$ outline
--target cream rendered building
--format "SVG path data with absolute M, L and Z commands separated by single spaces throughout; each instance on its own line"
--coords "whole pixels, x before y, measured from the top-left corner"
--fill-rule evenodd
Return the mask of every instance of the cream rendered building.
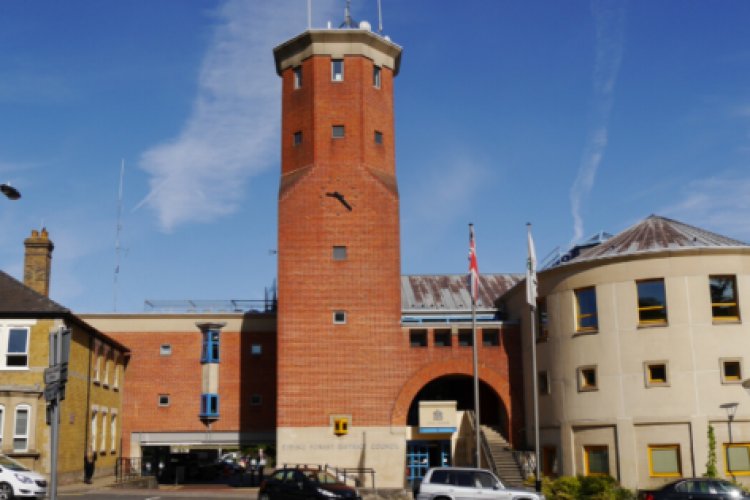
M 709 424 L 715 428 L 717 464 L 720 476 L 750 484 L 750 396 L 741 385 L 750 372 L 750 326 L 745 320 L 750 314 L 750 245 L 664 218 L 651 216 L 633 227 L 563 263 L 552 266 L 538 274 L 538 327 L 532 338 L 530 330 L 530 307 L 526 303 L 525 280 L 502 297 L 511 319 L 522 321 L 526 428 L 533 429 L 531 341 L 536 338 L 542 466 L 547 475 L 610 474 L 628 488 L 651 488 L 680 477 L 701 476 L 706 470 L 709 449 L 707 433 Z

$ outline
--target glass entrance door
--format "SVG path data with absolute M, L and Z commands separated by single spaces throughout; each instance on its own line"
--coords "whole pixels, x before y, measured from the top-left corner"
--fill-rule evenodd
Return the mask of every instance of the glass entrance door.
M 412 486 L 416 479 L 422 479 L 429 468 L 434 467 L 447 467 L 452 465 L 451 452 L 451 441 L 447 440 L 439 441 L 409 441 L 407 444 L 407 479 Z

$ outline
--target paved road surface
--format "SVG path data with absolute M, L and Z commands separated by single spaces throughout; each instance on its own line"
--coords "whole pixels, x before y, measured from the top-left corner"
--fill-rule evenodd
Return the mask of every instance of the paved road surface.
M 238 492 L 202 491 L 189 490 L 185 491 L 160 491 L 146 490 L 139 492 L 131 490 L 127 491 L 105 490 L 96 490 L 83 493 L 62 493 L 58 494 L 59 500 L 96 500 L 101 499 L 116 500 L 194 500 L 198 498 L 205 499 L 237 499 L 256 500 L 257 496 L 255 492 L 237 493 Z

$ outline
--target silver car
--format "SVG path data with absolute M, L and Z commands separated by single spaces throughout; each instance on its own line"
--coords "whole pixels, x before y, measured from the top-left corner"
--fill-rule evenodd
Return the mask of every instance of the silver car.
M 471 468 L 444 467 L 428 469 L 422 481 L 414 490 L 414 495 L 416 500 L 533 500 L 546 500 L 545 496 L 540 493 L 519 489 L 506 488 L 498 478 L 488 470 Z

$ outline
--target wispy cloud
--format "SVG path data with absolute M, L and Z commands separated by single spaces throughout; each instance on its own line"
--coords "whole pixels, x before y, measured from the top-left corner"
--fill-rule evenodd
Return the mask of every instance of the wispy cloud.
M 251 178 L 279 162 L 280 81 L 275 71 L 271 48 L 307 28 L 306 3 L 299 0 L 275 0 L 271 2 L 248 2 L 244 0 L 228 0 L 217 12 L 218 25 L 202 64 L 199 80 L 199 91 L 190 116 L 177 137 L 153 147 L 142 154 L 139 166 L 151 175 L 149 195 L 136 206 L 133 212 L 145 204 L 156 212 L 160 228 L 167 232 L 182 224 L 193 222 L 207 222 L 235 211 L 244 194 L 245 182 Z M 316 19 L 331 12 L 331 0 L 315 0 L 314 5 Z
M 581 207 L 594 185 L 596 173 L 608 142 L 608 134 L 607 125 L 613 101 L 613 93 L 623 54 L 627 13 L 627 2 L 620 0 L 592 0 L 591 7 L 596 33 L 596 53 L 593 80 L 593 88 L 594 94 L 591 107 L 590 129 L 576 178 L 570 192 L 572 214 L 574 221 L 574 234 L 571 245 L 583 238 L 583 219 L 581 213 Z
M 698 180 L 691 182 L 682 189 L 682 201 L 662 209 L 663 214 L 686 223 L 714 231 L 720 234 L 736 238 L 750 243 L 750 198 L 748 194 L 750 190 L 750 177 L 744 172 L 732 170 L 710 178 Z

